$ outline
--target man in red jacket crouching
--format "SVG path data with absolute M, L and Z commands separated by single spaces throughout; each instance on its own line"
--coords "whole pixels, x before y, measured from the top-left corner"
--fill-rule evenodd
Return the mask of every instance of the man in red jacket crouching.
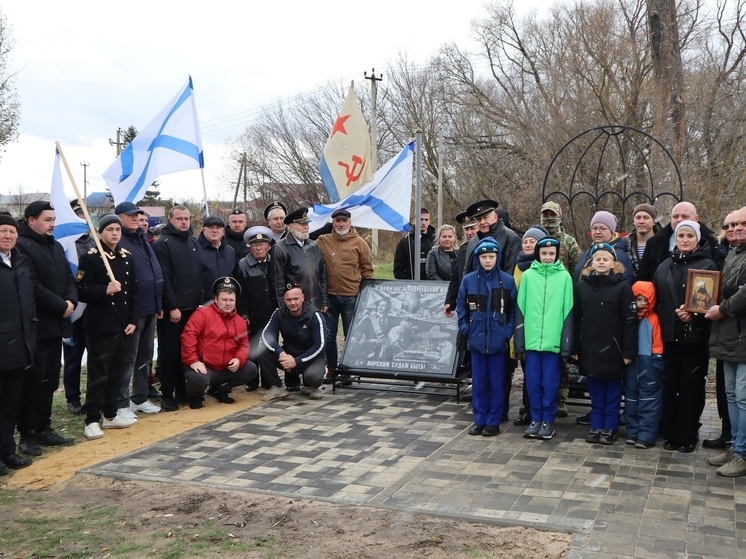
M 216 280 L 212 287 L 215 298 L 212 303 L 197 309 L 189 319 L 181 335 L 182 349 L 182 361 L 187 367 L 185 374 L 187 395 L 189 399 L 189 407 L 193 409 L 201 409 L 205 389 L 209 386 L 208 393 L 223 403 L 234 403 L 229 393 L 233 387 L 245 384 L 257 376 L 257 368 L 249 359 L 249 342 L 246 321 L 236 313 L 236 298 L 241 289 L 237 280 L 231 277 L 221 277 Z

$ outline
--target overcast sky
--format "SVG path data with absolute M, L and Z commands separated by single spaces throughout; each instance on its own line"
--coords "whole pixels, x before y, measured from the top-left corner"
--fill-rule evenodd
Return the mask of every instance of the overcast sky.
M 18 70 L 16 85 L 22 108 L 19 140 L 6 146 L 0 162 L 0 194 L 50 190 L 55 141 L 59 141 L 80 189 L 83 183 L 83 162 L 87 162 L 88 192 L 106 190 L 101 175 L 117 155 L 110 143 L 119 127 L 143 128 L 184 84 L 188 75 L 192 75 L 203 136 L 206 180 L 210 199 L 227 167 L 225 141 L 239 134 L 264 105 L 311 91 L 330 82 L 343 84 L 364 79 L 362 73 L 374 67 L 379 74 L 402 51 L 414 62 L 424 62 L 441 44 L 452 41 L 467 45 L 471 21 L 482 14 L 485 0 L 465 0 L 442 4 L 421 1 L 381 0 L 357 4 L 346 0 L 320 0 L 316 2 L 176 2 L 133 0 L 117 3 L 96 1 L 4 0 L 0 6 L 15 40 L 11 65 Z M 200 171 L 188 171 L 160 178 L 162 196 L 201 198 Z M 517 0 L 516 4 L 546 6 L 551 0 Z M 65 176 L 67 195 L 74 196 Z

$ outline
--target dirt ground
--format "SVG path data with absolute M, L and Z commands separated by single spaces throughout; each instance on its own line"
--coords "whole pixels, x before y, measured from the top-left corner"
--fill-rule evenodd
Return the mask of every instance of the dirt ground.
M 421 514 L 342 505 L 243 492 L 233 492 L 179 484 L 117 480 L 76 473 L 80 469 L 174 435 L 260 403 L 260 395 L 235 390 L 236 404 L 222 405 L 209 399 L 202 410 L 189 410 L 145 416 L 131 429 L 107 431 L 104 438 L 94 441 L 80 440 L 73 446 L 46 454 L 31 466 L 3 480 L 0 505 L 0 557 L 67 557 L 71 558 L 142 557 L 173 559 L 184 557 L 245 557 L 249 558 L 294 557 L 354 558 L 407 557 L 449 558 L 512 557 L 553 558 L 566 556 L 572 535 L 515 527 L 505 527 L 439 518 Z

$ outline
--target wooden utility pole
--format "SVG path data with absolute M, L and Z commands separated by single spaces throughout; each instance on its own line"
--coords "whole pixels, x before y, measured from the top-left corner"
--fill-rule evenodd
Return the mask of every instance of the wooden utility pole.
M 246 170 L 247 163 L 246 162 L 246 155 L 245 151 L 242 155 L 239 171 L 238 179 L 236 185 L 233 202 L 232 208 L 235 209 L 236 207 L 238 194 L 241 182 L 243 176 L 244 182 L 244 205 L 246 202 L 246 188 L 247 190 L 246 175 L 247 175 Z
M 364 78 L 371 81 L 371 168 L 374 175 L 378 167 L 377 164 L 377 114 L 376 110 L 377 96 L 377 82 L 382 81 L 383 75 L 376 76 L 375 69 L 373 68 L 370 76 L 364 71 Z M 371 252 L 373 256 L 377 256 L 378 248 L 378 230 L 374 228 L 371 232 Z

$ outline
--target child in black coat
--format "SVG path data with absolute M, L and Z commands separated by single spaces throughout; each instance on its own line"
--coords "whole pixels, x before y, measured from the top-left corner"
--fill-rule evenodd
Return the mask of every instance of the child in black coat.
M 82 320 L 86 335 L 86 348 L 88 352 L 86 401 L 82 408 L 85 416 L 84 436 L 91 441 L 104 436 L 99 422 L 103 413 L 103 428 L 125 428 L 133 425 L 136 421 L 117 414 L 119 388 L 133 362 L 136 353 L 139 336 L 136 332 L 138 321 L 138 292 L 134 269 L 134 260 L 130 252 L 118 246 L 121 235 L 121 220 L 115 214 L 106 214 L 99 219 L 98 227 L 103 255 L 95 247 L 81 257 L 76 279 L 80 301 L 87 304 Z M 109 278 L 103 259 L 108 262 L 115 279 Z
M 622 276 L 624 268 L 616 259 L 614 248 L 609 243 L 597 243 L 591 249 L 592 268 L 585 270 L 575 288 L 574 314 L 575 318 L 575 356 L 579 361 L 580 372 L 587 377 L 587 384 L 591 399 L 591 429 L 585 441 L 591 443 L 612 444 L 616 438 L 620 417 L 622 388 L 626 367 L 635 358 L 637 350 L 637 319 L 633 292 Z

